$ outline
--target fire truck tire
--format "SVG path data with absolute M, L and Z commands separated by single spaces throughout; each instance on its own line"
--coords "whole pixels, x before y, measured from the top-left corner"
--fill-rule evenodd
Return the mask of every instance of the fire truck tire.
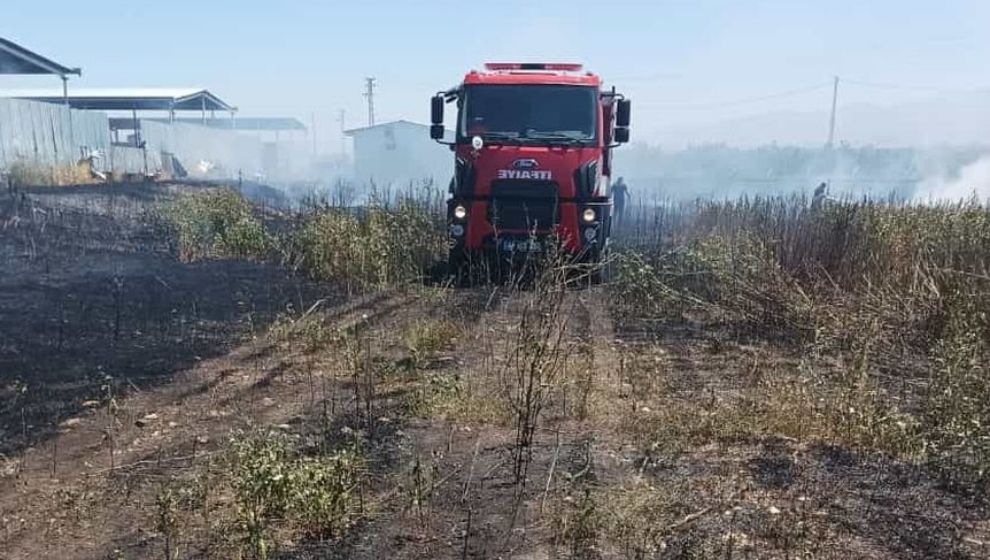
M 462 251 L 450 251 L 448 258 L 448 276 L 453 281 L 455 286 L 464 286 L 470 282 L 470 268 L 468 260 Z
M 612 280 L 613 272 L 613 266 L 611 256 L 607 250 L 604 254 L 598 256 L 592 263 L 591 280 L 593 284 L 603 284 L 608 283 Z

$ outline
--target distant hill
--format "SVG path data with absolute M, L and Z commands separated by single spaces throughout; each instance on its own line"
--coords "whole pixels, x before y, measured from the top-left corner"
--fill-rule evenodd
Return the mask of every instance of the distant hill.
M 990 144 L 990 90 L 971 93 L 944 95 L 921 101 L 885 106 L 862 103 L 839 106 L 836 129 L 836 140 L 854 145 L 874 145 L 888 147 L 984 144 Z M 653 134 L 645 130 L 643 139 L 671 148 L 714 142 L 737 146 L 753 146 L 774 143 L 808 146 L 822 146 L 828 135 L 828 110 L 818 111 L 780 111 L 699 124 L 676 124 L 661 128 Z

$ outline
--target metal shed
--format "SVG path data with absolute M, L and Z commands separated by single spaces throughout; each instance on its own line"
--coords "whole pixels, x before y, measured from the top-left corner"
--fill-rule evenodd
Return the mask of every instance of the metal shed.
M 403 120 L 399 120 L 345 131 L 346 135 L 353 138 L 355 176 L 360 181 L 400 184 L 404 182 L 432 178 L 445 186 L 453 170 L 453 158 L 448 147 L 438 144 L 429 137 L 429 126 Z M 453 131 L 446 131 L 446 139 L 453 140 Z

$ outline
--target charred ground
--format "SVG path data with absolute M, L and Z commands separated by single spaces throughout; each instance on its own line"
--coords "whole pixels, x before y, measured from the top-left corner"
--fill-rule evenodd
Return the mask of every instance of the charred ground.
M 270 263 L 216 260 L 185 264 L 177 262 L 170 249 L 170 240 L 155 212 L 160 205 L 182 192 L 194 192 L 202 187 L 178 186 L 119 185 L 112 187 L 59 188 L 28 190 L 0 201 L 0 251 L 4 272 L 0 280 L 0 331 L 4 332 L 0 353 L 0 385 L 4 387 L 0 423 L 4 428 L 0 453 L 11 454 L 47 437 L 58 423 L 78 413 L 82 402 L 104 398 L 109 390 L 126 392 L 154 387 L 201 360 L 226 353 L 238 342 L 262 331 L 286 307 L 314 299 L 315 285 Z

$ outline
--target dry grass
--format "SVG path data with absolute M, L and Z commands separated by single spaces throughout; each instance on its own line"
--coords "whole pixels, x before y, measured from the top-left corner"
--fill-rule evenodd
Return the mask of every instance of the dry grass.
M 6 173 L 12 187 L 45 186 L 60 186 L 90 184 L 98 182 L 92 175 L 88 163 L 52 165 L 30 160 L 19 160 L 11 163 Z
M 762 377 L 768 393 L 759 398 L 786 398 L 785 407 L 771 403 L 759 416 L 781 426 L 781 410 L 793 410 L 794 419 L 816 419 L 801 423 L 802 431 L 814 430 L 821 437 L 916 459 L 923 448 L 929 460 L 965 469 L 980 479 L 989 467 L 983 451 L 959 442 L 984 440 L 987 410 L 980 404 L 987 385 L 983 372 L 990 335 L 990 320 L 985 311 L 990 298 L 990 210 L 970 203 L 948 206 L 889 206 L 877 203 L 833 204 L 817 212 L 807 210 L 800 200 L 760 199 L 682 207 L 676 218 L 665 216 L 678 225 L 650 239 L 632 236 L 631 250 L 622 260 L 617 308 L 622 314 L 682 323 L 702 317 L 712 337 L 730 340 L 770 340 L 807 352 L 808 360 L 796 371 Z M 824 357 L 834 366 L 822 367 Z
M 299 218 L 299 224 L 283 241 L 284 259 L 317 279 L 337 281 L 352 291 L 365 291 L 422 281 L 445 255 L 447 242 L 443 219 L 436 196 L 430 191 L 400 195 L 393 200 L 377 197 L 367 206 L 357 209 L 325 205 L 316 207 Z
M 865 502 L 881 495 L 889 516 L 899 519 L 934 499 L 918 481 L 891 483 L 889 469 L 926 474 L 966 496 L 985 496 L 990 466 L 987 365 L 990 361 L 990 209 L 972 204 L 920 207 L 867 203 L 830 205 L 818 212 L 809 211 L 802 200 L 776 198 L 662 207 L 639 215 L 624 231 L 611 304 L 619 336 L 625 338 L 612 373 L 598 375 L 588 422 L 601 441 L 596 481 L 564 481 L 556 486 L 549 519 L 557 552 L 572 558 L 840 557 L 867 545 L 850 541 L 849 526 L 863 526 L 872 539 L 885 542 L 898 532 L 866 507 L 841 514 L 826 511 L 834 488 L 849 484 L 806 457 L 812 449 L 869 458 L 871 484 L 859 483 Z M 928 521 L 890 549 L 912 557 L 970 557 L 961 529 Z M 617 454 L 626 467 L 608 472 L 605 467 Z
M 913 557 L 964 556 L 963 530 L 956 525 L 919 522 L 908 545 L 889 519 L 917 517 L 932 500 L 943 500 L 941 516 L 962 515 L 955 497 L 891 473 L 908 470 L 948 481 L 978 496 L 985 491 L 989 432 L 987 264 L 990 238 L 982 233 L 988 210 L 972 206 L 921 208 L 867 204 L 833 205 L 812 213 L 797 199 L 770 199 L 659 209 L 666 221 L 650 227 L 651 235 L 627 235 L 616 262 L 617 280 L 600 292 L 576 293 L 565 263 L 549 258 L 539 274 L 477 289 L 486 303 L 485 321 L 447 313 L 450 290 L 428 291 L 435 310 L 405 323 L 390 345 L 371 344 L 360 329 L 336 330 L 309 313 L 286 323 L 285 347 L 306 356 L 330 350 L 341 365 L 332 378 L 351 381 L 355 415 L 372 426 L 375 395 L 402 392 L 406 413 L 441 426 L 448 435 L 466 424 L 500 440 L 500 458 L 485 457 L 480 436 L 469 453 L 444 476 L 442 443 L 428 462 L 417 451 L 395 477 L 403 516 L 411 514 L 419 532 L 449 514 L 441 506 L 447 479 L 485 462 L 484 477 L 504 467 L 502 482 L 512 493 L 490 509 L 506 534 L 531 529 L 560 556 L 574 558 L 836 557 L 873 554 L 875 544 L 852 540 L 857 530 Z M 442 231 L 430 206 L 405 202 L 358 211 L 319 207 L 283 238 L 283 255 L 314 277 L 331 279 L 363 291 L 410 283 L 441 253 Z M 583 297 L 607 298 L 621 344 L 596 339 L 598 317 L 576 304 Z M 867 473 L 850 481 L 826 463 L 836 453 Z M 862 500 L 844 510 L 831 509 L 834 492 L 863 492 Z M 455 492 L 470 512 L 469 482 Z M 485 502 L 493 489 L 472 498 Z
M 252 204 L 232 189 L 220 188 L 182 195 L 161 210 L 161 219 L 169 230 L 174 244 L 174 250 L 180 260 L 187 262 L 200 259 L 220 258 L 263 259 L 270 255 L 273 245 L 273 239 L 255 213 Z
M 218 188 L 184 195 L 161 209 L 158 217 L 170 234 L 176 255 L 184 261 L 212 258 L 232 258 L 261 260 L 278 258 L 293 270 L 302 270 L 315 280 L 332 281 L 346 288 L 349 293 L 373 291 L 421 282 L 435 271 L 445 253 L 447 241 L 442 216 L 435 195 L 428 191 L 401 194 L 392 198 L 376 197 L 368 206 L 357 209 L 322 204 L 310 206 L 290 221 L 280 217 L 270 225 L 243 196 L 230 188 Z

